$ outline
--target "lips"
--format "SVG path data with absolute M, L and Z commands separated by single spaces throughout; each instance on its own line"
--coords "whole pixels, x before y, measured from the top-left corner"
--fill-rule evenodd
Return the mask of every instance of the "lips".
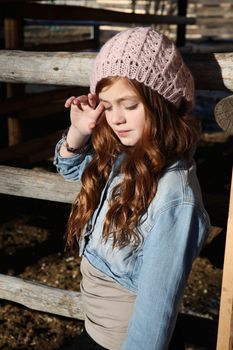
M 117 135 L 121 137 L 126 136 L 129 131 L 130 133 L 130 130 L 118 130 L 120 131 L 115 131 Z

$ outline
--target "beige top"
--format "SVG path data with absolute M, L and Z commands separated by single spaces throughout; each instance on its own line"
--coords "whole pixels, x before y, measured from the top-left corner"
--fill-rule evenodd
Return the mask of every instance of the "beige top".
M 80 286 L 84 310 L 85 322 L 85 328 L 89 335 L 99 344 L 105 348 L 111 350 L 120 350 L 123 342 L 126 337 L 128 323 L 132 313 L 136 296 L 136 295 L 120 285 L 113 279 L 107 276 L 92 266 L 85 257 L 83 257 L 81 263 L 82 280 Z

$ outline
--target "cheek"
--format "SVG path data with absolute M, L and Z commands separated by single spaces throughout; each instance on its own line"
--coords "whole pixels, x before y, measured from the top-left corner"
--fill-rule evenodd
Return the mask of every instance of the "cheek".
M 140 119 L 139 123 L 142 128 L 144 128 L 145 124 L 145 117 L 144 116 Z
M 142 113 L 138 114 L 137 117 L 138 118 L 135 118 L 136 123 L 135 123 L 137 126 L 139 130 L 140 128 L 141 132 L 144 128 L 146 123 L 146 120 L 145 115 L 143 110 Z
M 109 113 L 107 113 L 109 114 L 105 113 L 105 116 L 107 124 L 111 127 L 111 119 Z
M 108 125 L 111 129 L 112 130 L 114 131 L 114 126 L 112 122 L 111 114 L 109 113 L 107 114 L 105 114 L 105 118 Z

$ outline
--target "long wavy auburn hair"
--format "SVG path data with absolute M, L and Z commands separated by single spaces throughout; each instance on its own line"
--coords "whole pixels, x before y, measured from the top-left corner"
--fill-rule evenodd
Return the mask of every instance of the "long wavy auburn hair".
M 119 140 L 107 123 L 104 112 L 100 117 L 94 130 L 91 138 L 93 158 L 82 174 L 82 188 L 73 205 L 68 223 L 67 245 L 73 247 L 82 235 L 85 226 L 92 216 L 100 201 L 101 194 L 108 179 L 114 163 L 119 154 L 124 153 L 123 161 L 116 172 L 121 175 L 121 180 L 113 189 L 109 202 L 109 206 L 103 226 L 102 238 L 105 242 L 111 237 L 113 247 L 117 246 L 121 248 L 129 244 L 138 246 L 142 239 L 139 229 L 140 220 L 147 210 L 150 203 L 156 194 L 159 179 L 163 170 L 176 159 L 182 157 L 188 162 L 190 151 L 197 142 L 200 135 L 200 123 L 194 116 L 189 116 L 182 106 L 179 110 L 157 93 L 144 85 L 126 78 L 110 77 L 100 81 L 97 86 L 97 95 L 105 88 L 112 86 L 118 79 L 125 79 L 143 103 L 145 112 L 145 125 L 142 137 L 135 146 L 124 146 Z

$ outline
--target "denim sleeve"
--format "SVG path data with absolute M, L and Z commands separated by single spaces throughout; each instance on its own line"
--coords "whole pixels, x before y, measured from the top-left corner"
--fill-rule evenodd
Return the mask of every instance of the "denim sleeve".
M 60 148 L 62 144 L 63 140 L 60 140 L 57 144 L 55 150 L 55 154 L 54 158 L 53 163 L 56 167 L 59 174 L 60 173 L 65 179 L 72 180 L 80 180 L 83 172 L 85 168 L 91 160 L 93 155 L 85 153 L 77 154 L 76 154 L 71 157 L 62 157 L 59 152 L 60 152 Z
M 146 241 L 143 251 L 143 259 L 142 266 L 139 277 L 138 291 L 133 314 L 129 323 L 127 337 L 124 342 L 122 349 L 127 350 L 164 350 L 168 348 L 170 339 L 174 328 L 179 309 L 179 305 L 192 266 L 192 262 L 199 253 L 208 232 L 209 224 L 208 216 L 205 216 L 201 209 L 190 204 L 184 204 L 168 208 L 159 214 L 155 224 Z

